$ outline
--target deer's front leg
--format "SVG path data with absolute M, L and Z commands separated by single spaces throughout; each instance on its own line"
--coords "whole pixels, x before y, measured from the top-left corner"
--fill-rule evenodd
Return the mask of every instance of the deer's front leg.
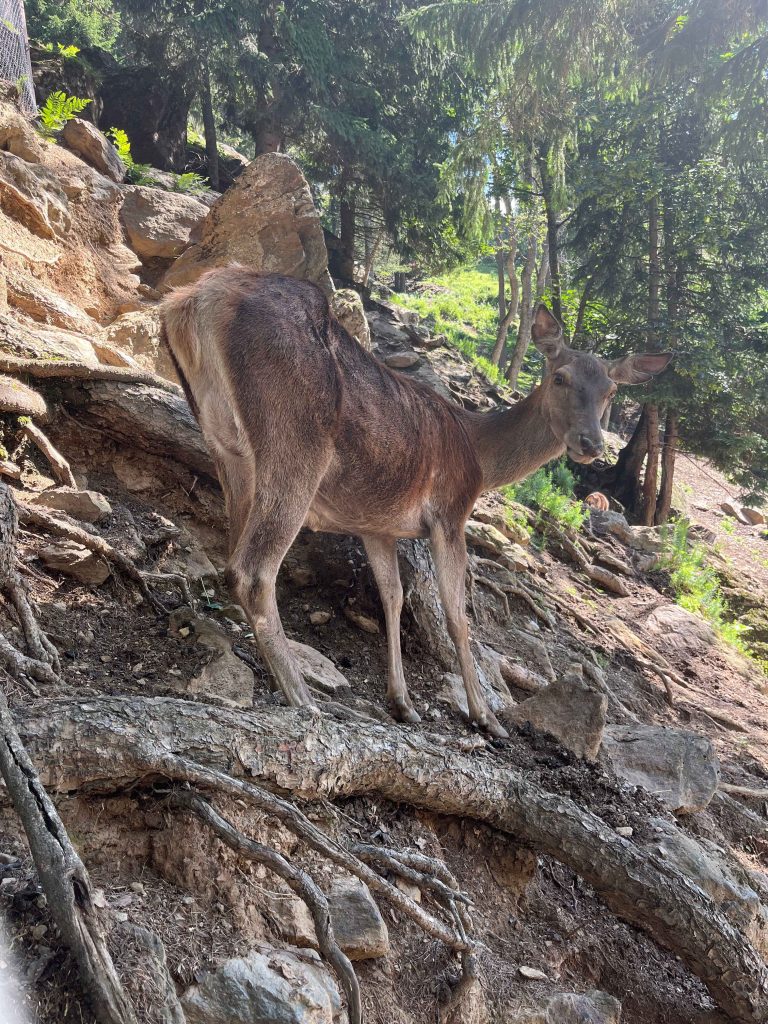
M 465 577 L 467 556 L 462 524 L 457 527 L 447 528 L 439 525 L 432 529 L 430 541 L 440 594 L 447 621 L 448 632 L 456 648 L 465 689 L 470 720 L 494 736 L 507 737 L 507 733 L 490 710 L 481 689 L 474 660 L 470 649 L 468 622 L 465 606 Z
M 370 565 L 377 583 L 385 613 L 388 651 L 388 677 L 387 696 L 394 715 L 400 721 L 419 722 L 420 718 L 409 696 L 403 672 L 400 639 L 400 617 L 403 600 L 403 593 L 398 567 L 396 540 L 390 537 L 364 536 L 363 540 Z

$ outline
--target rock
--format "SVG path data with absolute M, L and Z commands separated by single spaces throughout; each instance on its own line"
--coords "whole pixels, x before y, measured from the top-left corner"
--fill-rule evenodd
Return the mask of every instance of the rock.
M 264 901 L 266 913 L 272 926 L 282 940 L 300 948 L 317 948 L 317 939 L 312 917 L 309 910 L 303 900 L 288 893 L 271 897 L 267 897 Z
M 478 658 L 475 663 L 481 690 L 491 711 L 495 714 L 505 714 L 516 706 L 504 682 L 498 666 L 488 659 Z M 469 714 L 465 688 L 462 677 L 453 671 L 443 675 L 443 685 L 436 698 L 450 705 L 457 712 L 468 719 Z
M 530 535 L 523 524 L 528 520 L 524 511 L 517 514 L 517 521 L 515 517 L 515 510 L 524 508 L 513 503 L 507 503 L 507 507 L 475 507 L 472 512 L 472 520 L 477 523 L 490 524 L 511 542 L 527 547 L 530 543 Z
M 374 619 L 346 604 L 344 610 L 344 614 L 347 619 L 363 631 L 372 634 L 379 634 L 380 630 L 379 623 Z
M 489 553 L 504 566 L 514 571 L 530 571 L 531 563 L 528 554 L 519 544 L 511 542 L 503 533 L 492 524 L 469 519 L 465 525 L 465 536 L 467 543 Z
M 159 310 L 155 308 L 148 308 L 124 313 L 102 330 L 101 337 L 104 342 L 128 354 L 141 366 L 154 372 L 168 380 L 175 382 L 179 379 L 167 348 L 161 341 L 161 320 Z
M 331 620 L 332 616 L 330 612 L 319 610 L 317 610 L 310 613 L 309 618 L 311 624 L 316 625 L 326 625 Z
M 131 454 L 119 454 L 113 459 L 112 470 L 119 481 L 127 490 L 133 493 L 155 490 L 165 484 L 147 467 L 146 460 Z
M 290 951 L 262 947 L 244 957 L 231 959 L 182 994 L 181 1003 L 188 1024 L 341 1024 L 343 1019 L 340 997 L 335 984 L 318 959 Z
M 654 794 L 676 814 L 686 814 L 704 810 L 711 800 L 719 783 L 719 765 L 711 740 L 688 731 L 633 723 L 629 725 L 613 725 L 606 727 L 603 739 L 603 753 L 617 774 L 631 785 L 639 786 Z
M 399 352 L 386 356 L 384 361 L 388 367 L 399 370 L 411 368 L 421 362 L 421 356 L 417 353 L 413 351 Z
M 579 666 L 573 666 L 566 675 L 505 714 L 505 720 L 519 725 L 528 722 L 537 730 L 551 734 L 577 757 L 593 761 L 599 752 L 605 727 L 608 702 L 606 696 L 584 679 Z
M 131 246 L 142 259 L 174 259 L 187 247 L 209 212 L 207 207 L 194 196 L 143 186 L 131 186 L 125 189 L 125 197 L 120 216 Z
M 125 179 L 126 168 L 115 147 L 101 131 L 88 121 L 76 117 L 67 121 L 61 133 L 62 142 L 86 162 L 115 183 L 120 183 Z
M 339 946 L 352 961 L 386 956 L 389 951 L 388 931 L 380 912 L 366 885 L 355 878 L 346 877 L 335 879 L 328 897 L 332 927 Z
M 534 980 L 545 981 L 549 979 L 546 973 L 538 969 L 525 966 L 519 966 L 519 974 L 529 980 Z
M 251 162 L 228 191 L 215 203 L 202 225 L 200 241 L 192 245 L 178 258 L 162 280 L 162 290 L 194 281 L 207 269 L 237 261 L 251 268 L 269 273 L 278 273 L 316 282 L 330 293 L 331 287 L 327 269 L 327 254 L 320 219 L 307 183 L 294 161 L 284 154 L 274 152 L 261 155 Z
M 39 420 L 46 420 L 49 415 L 44 398 L 32 388 L 13 377 L 0 375 L 0 412 L 33 417 Z
M 59 540 L 39 548 L 38 555 L 45 566 L 75 579 L 81 584 L 98 586 L 110 576 L 110 567 L 105 561 L 81 544 L 67 540 Z
M 79 490 L 63 486 L 48 489 L 29 498 L 30 503 L 42 505 L 65 513 L 84 522 L 96 523 L 112 513 L 112 509 L 106 498 L 98 492 L 90 490 Z
M 9 268 L 7 275 L 7 294 L 9 305 L 27 314 L 35 320 L 80 333 L 89 333 L 99 330 L 95 321 L 76 306 L 32 277 Z
M 0 152 L 0 205 L 9 216 L 18 220 L 32 232 L 44 238 L 53 239 L 66 236 L 72 227 L 68 199 L 54 174 L 42 166 L 30 163 L 8 152 Z
M 87 366 L 98 366 L 98 359 L 93 346 L 88 338 L 72 331 L 52 326 L 36 325 L 31 329 L 7 316 L 0 315 L 0 350 L 9 354 L 26 358 L 56 359 L 83 363 Z
M 330 305 L 338 320 L 351 336 L 367 351 L 371 351 L 372 345 L 370 331 L 360 295 L 352 289 L 339 289 L 330 296 Z
M 749 524 L 750 520 L 743 514 L 743 510 L 738 506 L 731 502 L 726 501 L 720 503 L 719 508 L 727 515 L 743 524 Z
M 705 838 L 696 839 L 683 832 L 674 823 L 661 819 L 653 819 L 654 837 L 654 848 L 710 896 L 716 904 L 738 929 L 743 932 L 762 954 L 768 953 L 768 910 L 762 905 L 759 894 L 752 887 L 750 877 L 743 867 L 723 849 Z
M 654 554 L 661 552 L 664 546 L 664 528 L 654 527 L 630 526 L 625 517 L 618 512 L 608 511 L 592 510 L 590 516 L 590 524 L 597 535 L 611 534 L 627 546 L 641 553 Z
M 289 639 L 288 644 L 297 661 L 301 671 L 309 685 L 313 685 L 324 692 L 332 695 L 351 694 L 351 688 L 349 682 L 330 660 L 312 647 L 293 640 Z
M 703 651 L 716 644 L 716 636 L 710 625 L 699 616 L 687 611 L 675 603 L 657 606 L 645 620 L 644 625 L 649 632 L 659 638 L 659 647 L 663 653 L 688 658 L 700 657 Z
M 253 702 L 254 675 L 250 667 L 233 653 L 231 639 L 217 624 L 201 617 L 192 619 L 192 624 L 198 644 L 210 651 L 210 659 L 199 674 L 189 681 L 184 688 L 188 693 L 212 695 L 233 706 L 240 707 L 251 707 Z
M 511 1017 L 505 1018 L 507 1024 L 621 1024 L 621 1004 L 607 993 L 597 990 L 592 990 L 585 993 L 559 993 L 546 999 L 540 1008 L 514 1011 Z
M 0 149 L 31 163 L 39 163 L 43 160 L 44 149 L 35 131 L 30 122 L 18 108 L 11 97 L 8 83 L 1 83 L 0 88 Z
M 394 346 L 405 349 L 411 344 L 411 340 L 408 329 L 401 323 L 374 311 L 368 311 L 367 318 L 372 338 L 377 345 Z
M 752 525 L 761 525 L 766 523 L 766 517 L 764 513 L 756 509 L 742 505 L 741 512 L 742 516 Z

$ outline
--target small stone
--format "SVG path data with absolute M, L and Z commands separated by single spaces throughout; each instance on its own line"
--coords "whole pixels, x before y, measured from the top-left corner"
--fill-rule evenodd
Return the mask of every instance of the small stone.
M 421 903 L 422 894 L 418 886 L 407 881 L 398 876 L 395 880 L 395 886 L 415 903 Z
M 742 514 L 752 525 L 761 525 L 766 523 L 766 517 L 764 513 L 751 507 L 744 506 L 740 509 Z
M 541 970 L 527 966 L 520 966 L 518 970 L 520 975 L 530 980 L 535 980 L 544 981 L 548 980 L 548 976 Z
M 421 357 L 418 352 L 394 352 L 391 356 L 387 356 L 384 362 L 393 370 L 407 370 L 421 362 Z
M 95 523 L 111 514 L 112 510 L 110 504 L 102 494 L 91 490 L 79 490 L 68 487 L 54 487 L 34 495 L 28 499 L 31 503 L 38 504 L 61 511 L 84 522 Z
M 309 615 L 310 621 L 313 625 L 325 625 L 330 621 L 332 617 L 331 613 L 324 611 L 314 611 Z
M 143 883 L 139 881 L 135 881 L 130 883 L 130 887 L 132 891 L 140 895 L 144 895 L 146 891 Z
M 370 959 L 386 955 L 389 951 L 388 931 L 380 912 L 366 885 L 355 878 L 339 878 L 334 882 L 328 898 L 333 932 L 340 947 L 352 961 Z
M 741 523 L 746 524 L 750 522 L 744 514 L 742 508 L 731 502 L 726 501 L 720 503 L 720 509 L 727 515 Z
M 33 927 L 32 931 L 32 935 L 34 939 L 38 940 L 42 938 L 47 934 L 48 930 L 47 925 L 40 924 Z
M 82 584 L 98 586 L 110 576 L 110 567 L 103 559 L 79 543 L 61 539 L 39 548 L 39 558 L 46 567 L 72 577 Z
M 178 630 L 178 634 L 183 638 L 188 638 L 191 632 L 189 626 L 184 626 Z
M 288 574 L 289 578 L 294 585 L 301 588 L 312 586 L 316 581 L 316 575 L 312 570 L 306 567 L 298 566 L 291 569 Z
M 137 664 L 132 667 L 132 674 L 135 676 L 140 676 L 142 672 L 144 667 L 142 662 L 138 662 Z
M 345 617 L 359 628 L 364 631 L 371 634 L 380 634 L 380 628 L 378 622 L 370 617 L 354 609 L 347 605 L 344 609 Z
M 622 837 L 628 838 L 633 835 L 633 828 L 628 826 L 623 826 L 615 828 L 615 830 L 618 835 Z
M 114 915 L 116 921 L 122 923 L 127 922 L 130 916 L 125 912 L 119 912 Z

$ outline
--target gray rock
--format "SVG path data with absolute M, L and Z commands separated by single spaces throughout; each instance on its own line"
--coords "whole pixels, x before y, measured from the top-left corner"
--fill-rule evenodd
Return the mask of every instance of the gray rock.
M 515 1012 L 508 1020 L 508 1024 L 620 1024 L 621 1016 L 621 1004 L 607 993 L 597 990 L 593 990 L 585 993 L 559 993 L 550 997 L 541 1007 Z
M 389 939 L 386 924 L 366 885 L 356 878 L 344 877 L 335 880 L 328 898 L 333 932 L 340 947 L 352 961 L 385 956 L 389 951 Z
M 362 301 L 359 294 L 352 289 L 340 289 L 331 294 L 330 301 L 331 307 L 338 320 L 348 332 L 366 351 L 370 351 L 372 346 L 370 330 L 365 314 Z
M 352 693 L 350 685 L 345 677 L 328 658 L 308 645 L 289 639 L 288 644 L 298 663 L 300 669 L 308 684 L 317 688 L 330 695 L 343 695 Z
M 118 154 L 116 148 L 102 132 L 91 123 L 79 118 L 72 118 L 65 125 L 61 133 L 61 139 L 65 146 L 82 158 L 85 162 L 117 184 L 125 179 L 126 168 Z
M 166 346 L 161 343 L 161 321 L 159 309 L 155 308 L 132 310 L 121 315 L 101 331 L 101 337 L 104 342 L 127 354 L 141 366 L 154 372 L 168 380 L 178 382 L 178 377 Z
M 40 559 L 46 567 L 72 577 L 82 584 L 97 586 L 104 582 L 110 575 L 110 567 L 104 560 L 81 544 L 67 540 L 58 540 L 40 548 L 38 552 Z
M 61 486 L 48 489 L 29 498 L 30 503 L 42 505 L 62 512 L 84 522 L 96 523 L 112 513 L 112 509 L 106 498 L 98 492 L 90 490 L 78 490 L 74 488 Z
M 401 352 L 397 352 L 385 357 L 385 361 L 386 365 L 393 369 L 407 369 L 417 365 L 421 362 L 421 357 L 418 353 L 408 350 Z
M 240 707 L 251 707 L 253 702 L 254 674 L 250 667 L 232 651 L 232 639 L 218 624 L 201 616 L 191 620 L 197 642 L 209 653 L 209 660 L 200 673 L 183 686 L 187 693 L 212 695 L 233 706 Z
M 657 606 L 645 620 L 644 624 L 648 631 L 659 638 L 659 647 L 663 653 L 688 658 L 700 657 L 703 652 L 716 643 L 716 636 L 710 625 L 699 616 L 687 611 L 675 603 Z
M 208 208 L 196 198 L 188 195 L 145 186 L 131 186 L 125 189 L 125 199 L 120 214 L 131 247 L 143 259 L 172 259 L 179 255 L 191 242 L 195 233 L 209 213 Z
M 608 700 L 606 696 L 584 679 L 580 666 L 572 666 L 570 671 L 563 677 L 517 706 L 505 715 L 505 721 L 511 721 L 519 725 L 528 722 L 536 729 L 553 735 L 560 743 L 579 758 L 594 760 L 599 752 L 605 727 Z
M 0 149 L 32 163 L 39 163 L 43 160 L 44 149 L 28 118 L 16 107 L 16 89 L 11 83 L 3 82 L 0 86 Z
M 712 743 L 707 738 L 688 731 L 633 723 L 629 725 L 612 725 L 605 729 L 603 740 L 603 753 L 619 776 L 632 785 L 640 786 L 655 795 L 675 813 L 685 814 L 703 810 L 711 801 L 719 783 L 719 765 Z
M 32 277 L 9 267 L 7 275 L 7 294 L 9 306 L 24 312 L 35 320 L 73 331 L 88 334 L 99 329 L 95 321 L 76 306 Z
M 243 957 L 231 959 L 184 993 L 181 1002 L 188 1024 L 340 1024 L 344 1018 L 338 991 L 330 976 L 316 959 L 289 951 L 263 947 Z

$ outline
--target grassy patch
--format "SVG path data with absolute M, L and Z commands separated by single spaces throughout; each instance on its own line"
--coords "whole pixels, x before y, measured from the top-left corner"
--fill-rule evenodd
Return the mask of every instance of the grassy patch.
M 574 500 L 574 476 L 568 468 L 563 458 L 541 468 L 522 481 L 500 488 L 506 499 L 520 503 L 536 511 L 543 511 L 561 525 L 576 530 L 580 529 L 589 514 L 582 504 Z
M 485 260 L 471 267 L 460 268 L 422 282 L 420 293 L 394 294 L 393 301 L 418 313 L 436 333 L 445 334 L 449 343 L 460 351 L 495 383 L 505 384 L 503 376 L 489 358 L 495 344 L 498 321 L 497 274 L 495 263 Z M 531 384 L 530 374 L 521 373 L 519 383 L 520 388 L 527 389 Z
M 663 551 L 659 566 L 668 571 L 676 602 L 683 608 L 704 618 L 721 638 L 748 656 L 752 656 L 745 638 L 750 628 L 733 618 L 733 614 L 722 591 L 720 581 L 715 570 L 707 561 L 707 550 L 703 545 L 689 542 L 689 522 L 683 518 L 665 531 Z M 754 658 L 764 670 L 766 666 Z

